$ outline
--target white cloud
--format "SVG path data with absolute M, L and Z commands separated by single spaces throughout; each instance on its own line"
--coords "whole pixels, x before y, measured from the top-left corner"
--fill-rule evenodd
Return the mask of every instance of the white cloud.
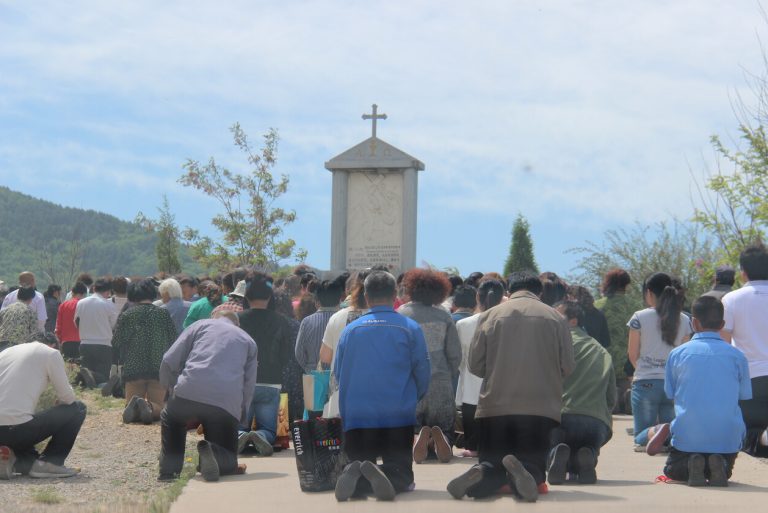
M 710 135 L 734 124 L 728 95 L 745 88 L 741 69 L 761 70 L 757 33 L 765 30 L 757 3 L 749 2 L 627 2 L 546 0 L 527 3 L 500 0 L 475 3 L 395 0 L 383 3 L 302 1 L 132 2 L 119 4 L 91 1 L 20 3 L 0 2 L 0 137 L 0 177 L 31 173 L 18 183 L 59 184 L 63 174 L 149 191 L 166 190 L 187 197 L 174 182 L 186 157 L 205 159 L 211 155 L 233 167 L 241 161 L 225 129 L 238 119 L 254 139 L 269 126 L 279 127 L 283 140 L 278 170 L 292 172 L 291 200 L 314 220 L 327 209 L 331 180 L 322 163 L 367 136 L 369 127 L 358 118 L 375 101 L 391 117 L 380 125 L 380 136 L 426 162 L 419 202 L 424 211 L 483 212 L 505 220 L 510 204 L 539 220 L 563 211 L 577 213 L 578 222 L 596 226 L 689 211 L 687 161 L 697 163 Z M 650 210 L 644 198 L 654 198 L 662 208 Z M 425 224 L 439 221 L 425 214 Z

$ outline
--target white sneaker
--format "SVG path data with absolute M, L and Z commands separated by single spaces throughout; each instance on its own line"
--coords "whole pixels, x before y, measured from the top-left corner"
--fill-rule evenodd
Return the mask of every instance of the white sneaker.
M 11 448 L 6 446 L 0 446 L 0 479 L 10 480 L 14 475 L 13 469 L 15 464 L 16 458 Z
M 31 477 L 38 478 L 65 478 L 74 476 L 78 474 L 79 470 L 57 465 L 37 459 L 33 464 L 28 475 Z

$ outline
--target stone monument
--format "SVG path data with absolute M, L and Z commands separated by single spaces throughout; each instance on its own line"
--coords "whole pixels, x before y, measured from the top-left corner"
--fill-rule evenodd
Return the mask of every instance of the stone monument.
M 372 136 L 325 163 L 325 168 L 332 172 L 332 210 L 331 271 L 360 270 L 379 264 L 386 265 L 396 274 L 416 266 L 416 239 L 418 172 L 426 168 L 423 163 L 377 137 L 377 120 L 387 118 L 386 114 L 378 114 L 375 103 L 372 107 L 372 114 L 364 114 L 361 118 L 372 121 Z

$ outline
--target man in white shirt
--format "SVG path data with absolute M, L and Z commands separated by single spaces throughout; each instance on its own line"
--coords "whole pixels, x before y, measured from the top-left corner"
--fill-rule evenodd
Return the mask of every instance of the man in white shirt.
M 112 335 L 119 313 L 110 296 L 112 291 L 111 280 L 100 278 L 93 285 L 94 293 L 78 302 L 75 311 L 75 321 L 78 326 L 81 343 L 80 347 L 81 365 L 85 370 L 81 374 L 86 385 L 92 387 L 99 383 L 103 383 L 108 380 L 113 358 L 111 345 Z
M 759 451 L 764 454 L 768 449 L 759 445 L 759 438 L 768 426 L 768 315 L 768 250 L 762 243 L 745 247 L 740 256 L 741 277 L 745 284 L 739 289 L 728 293 L 722 299 L 725 312 L 725 326 L 721 333 L 722 338 L 743 352 L 748 361 L 752 388 L 752 399 L 739 402 L 747 431 L 743 450 L 748 453 L 754 455 Z
M 44 296 L 36 290 L 34 298 L 29 306 L 37 315 L 38 330 L 44 333 L 47 317 L 47 313 Z M 19 274 L 18 280 L 20 288 L 26 287 L 35 288 L 36 285 L 34 273 L 26 271 Z M 4 309 L 17 301 L 17 297 L 18 289 L 7 294 L 3 300 L 2 305 L 0 309 Z
M 68 382 L 63 359 L 58 351 L 37 341 L 13 346 L 0 352 L 0 479 L 10 479 L 16 472 L 38 478 L 61 478 L 76 475 L 78 471 L 64 466 L 64 462 L 72 448 L 86 415 L 86 406 L 75 399 L 75 394 Z M 39 399 L 49 382 L 53 385 L 59 405 L 39 413 L 34 413 Z M 34 446 L 50 437 L 43 454 L 39 456 Z

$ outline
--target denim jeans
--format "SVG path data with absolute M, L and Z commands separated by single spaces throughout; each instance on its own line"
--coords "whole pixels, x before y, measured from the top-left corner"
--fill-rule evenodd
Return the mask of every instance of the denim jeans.
M 667 398 L 664 389 L 664 379 L 659 379 L 633 380 L 631 397 L 634 422 L 634 429 L 635 443 L 643 446 L 648 444 L 648 428 L 661 423 L 670 423 L 674 418 L 674 404 L 672 400 Z
M 273 387 L 262 385 L 255 385 L 254 391 L 248 412 L 247 424 L 241 428 L 246 431 L 249 431 L 254 419 L 256 423 L 256 432 L 260 434 L 268 443 L 273 444 L 276 437 L 277 420 L 280 398 L 280 389 Z
M 602 421 L 594 417 L 580 414 L 563 414 L 561 418 L 561 426 L 552 430 L 552 448 L 561 443 L 568 445 L 571 450 L 571 456 L 567 467 L 569 471 L 577 472 L 576 456 L 579 449 L 583 447 L 591 448 L 596 458 L 599 456 L 601 447 L 605 445 L 612 437 L 612 429 Z

